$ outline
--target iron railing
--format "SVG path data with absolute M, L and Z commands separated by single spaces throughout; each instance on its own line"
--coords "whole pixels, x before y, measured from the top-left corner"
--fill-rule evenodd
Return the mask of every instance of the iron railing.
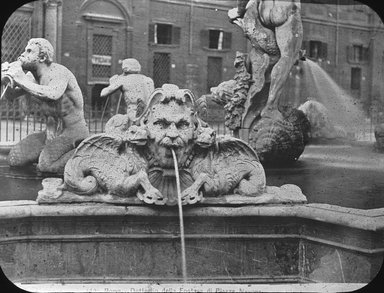
M 6 99 L 0 100 L 0 121 L 1 125 L 0 130 L 0 144 L 5 145 L 16 143 L 31 133 L 43 131 L 45 128 L 45 118 L 41 114 L 37 105 L 22 97 L 10 102 Z M 86 106 L 85 109 L 85 117 L 90 133 L 93 134 L 104 132 L 105 125 L 110 118 L 116 113 L 116 109 L 105 107 L 105 108 Z M 217 134 L 232 134 L 224 125 L 224 121 L 210 121 L 206 119 L 210 126 L 215 129 Z

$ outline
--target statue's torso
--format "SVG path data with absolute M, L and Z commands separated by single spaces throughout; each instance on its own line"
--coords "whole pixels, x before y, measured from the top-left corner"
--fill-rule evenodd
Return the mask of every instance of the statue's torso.
M 289 13 L 293 4 L 289 1 L 264 1 L 260 0 L 258 1 L 254 1 L 248 8 L 244 18 L 246 32 L 254 48 L 272 56 L 281 54 L 276 39 L 275 28 L 283 24 L 287 21 Z
M 247 35 L 252 45 L 256 50 L 264 52 L 270 55 L 279 55 L 279 49 L 276 41 L 274 29 L 273 27 L 267 27 L 262 21 L 259 8 L 262 3 L 258 1 L 254 1 L 248 9 L 243 18 L 245 34 Z M 264 14 L 269 13 L 265 9 Z
M 41 104 L 40 110 L 42 114 L 46 119 L 46 128 L 48 137 L 53 138 L 63 133 L 64 131 L 71 132 L 71 136 L 77 136 L 84 137 L 88 135 L 83 110 L 83 96 L 75 78 L 70 72 L 70 74 L 67 87 L 63 95 L 57 100 L 42 101 Z M 44 85 L 49 85 L 50 80 L 50 76 L 48 73 L 40 77 L 39 84 Z M 67 70 L 56 64 L 53 70 L 58 69 Z
M 149 84 L 148 79 L 146 76 L 139 74 L 130 74 L 128 75 L 123 75 L 119 77 L 122 85 L 122 89 L 125 100 L 127 104 L 136 104 L 139 98 L 146 102 L 153 90 Z

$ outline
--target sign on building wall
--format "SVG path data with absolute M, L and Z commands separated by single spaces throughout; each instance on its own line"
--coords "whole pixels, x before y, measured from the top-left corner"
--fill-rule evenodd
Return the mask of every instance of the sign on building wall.
M 110 66 L 112 63 L 112 56 L 106 55 L 101 55 L 93 54 L 91 60 L 92 64 L 97 65 L 101 65 Z

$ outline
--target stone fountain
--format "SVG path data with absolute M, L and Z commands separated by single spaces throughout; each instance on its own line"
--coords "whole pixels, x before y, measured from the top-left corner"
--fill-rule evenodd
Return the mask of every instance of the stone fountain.
M 286 284 L 320 282 L 365 284 L 374 278 L 379 270 L 384 258 L 384 208 L 365 210 L 309 202 L 297 185 L 267 186 L 265 173 L 258 151 L 258 139 L 251 141 L 251 145 L 238 138 L 217 135 L 199 116 L 194 94 L 190 90 L 167 84 L 153 91 L 143 112 L 136 119 L 114 125 L 111 118 L 111 131 L 86 137 L 76 148 L 65 166 L 63 177 L 45 178 L 36 200 L 0 201 L 0 265 L 7 277 L 21 287 L 36 283 L 50 284 L 119 283 L 282 283 Z M 243 54 L 236 57 L 237 75 L 235 79 L 237 86 L 229 100 L 224 100 L 230 123 L 239 137 L 245 134 L 243 114 L 258 108 L 260 116 L 256 121 L 253 116 L 248 120 L 254 132 L 259 123 L 296 132 L 304 145 L 306 132 L 300 112 L 291 109 L 280 114 L 249 96 L 249 90 L 267 93 L 264 82 L 256 83 L 255 66 L 252 71 L 253 85 L 249 86 L 249 74 Z M 241 17 L 250 22 L 256 11 L 252 5 L 243 15 L 242 11 L 232 20 L 240 22 Z M 288 150 L 283 157 L 297 159 L 301 151 Z M 267 158 L 271 152 L 267 152 L 262 158 Z M 296 51 L 292 58 L 299 57 Z M 248 133 L 247 138 L 254 137 Z
M 131 126 L 112 127 L 113 132 L 93 135 L 82 142 L 66 165 L 64 178 L 45 178 L 36 201 L 7 201 L 0 204 L 0 257 L 2 270 L 14 282 L 20 286 L 37 282 L 47 284 L 65 283 L 74 284 L 87 282 L 122 283 L 174 282 L 195 283 L 275 283 L 332 282 L 367 283 L 377 274 L 383 259 L 384 246 L 382 239 L 384 224 L 384 209 L 364 210 L 321 204 L 308 204 L 299 187 L 290 184 L 279 187 L 266 186 L 265 173 L 256 153 L 248 144 L 236 138 L 216 136 L 213 130 L 199 118 L 194 108 L 194 97 L 191 91 L 172 85 L 165 85 L 152 93 L 147 107 Z

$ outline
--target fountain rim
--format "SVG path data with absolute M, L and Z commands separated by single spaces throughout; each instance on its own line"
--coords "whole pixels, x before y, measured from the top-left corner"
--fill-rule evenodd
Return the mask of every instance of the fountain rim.
M 273 204 L 261 205 L 224 205 L 222 206 L 207 203 L 190 206 L 184 210 L 184 217 L 236 217 L 240 216 L 245 217 L 289 217 L 305 219 L 339 225 L 346 227 L 372 231 L 384 230 L 384 208 L 380 208 L 367 210 L 362 209 L 348 208 L 334 205 L 315 203 L 284 205 Z M 39 204 L 35 201 L 31 200 L 18 200 L 14 201 L 6 201 L 0 202 L 0 220 L 28 218 L 31 217 L 54 217 L 87 216 L 147 216 L 178 217 L 178 212 L 176 208 L 170 207 L 166 210 L 162 207 L 152 206 L 148 206 L 144 204 L 132 205 L 114 205 L 103 203 L 72 203 L 50 204 Z

